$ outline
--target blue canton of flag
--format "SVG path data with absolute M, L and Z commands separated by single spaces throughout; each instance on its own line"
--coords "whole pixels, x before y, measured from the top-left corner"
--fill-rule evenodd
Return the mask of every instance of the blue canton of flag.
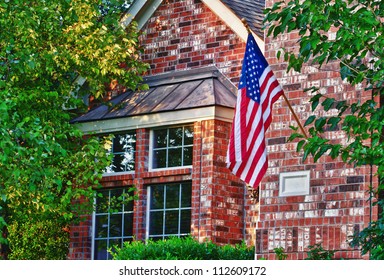
M 260 88 L 259 81 L 264 69 L 268 67 L 267 61 L 264 58 L 253 37 L 248 40 L 244 57 L 243 64 L 239 86 L 239 89 L 243 88 L 246 84 L 246 93 L 247 97 L 253 100 L 258 103 L 260 103 Z

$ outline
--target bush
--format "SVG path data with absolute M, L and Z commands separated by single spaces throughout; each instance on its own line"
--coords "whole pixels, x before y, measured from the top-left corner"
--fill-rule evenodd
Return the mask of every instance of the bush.
M 334 251 L 330 250 L 326 250 L 320 245 L 322 244 L 316 244 L 312 246 L 308 246 L 309 250 L 307 253 L 308 255 L 306 259 L 307 260 L 332 260 L 334 256 Z
M 19 222 L 15 221 L 8 226 L 8 239 L 10 248 L 10 252 L 8 258 L 12 260 L 58 260 L 67 258 L 69 241 L 70 240 L 69 231 L 64 228 L 57 221 L 51 220 L 46 220 L 42 221 L 31 221 Z
M 172 237 L 168 239 L 155 241 L 149 239 L 146 243 L 142 241 L 125 242 L 123 248 L 115 246 L 110 252 L 114 260 L 254 260 L 254 247 L 247 247 L 244 243 L 234 246 L 228 245 L 220 246 L 208 241 L 200 243 L 192 237 L 189 236 L 184 238 Z

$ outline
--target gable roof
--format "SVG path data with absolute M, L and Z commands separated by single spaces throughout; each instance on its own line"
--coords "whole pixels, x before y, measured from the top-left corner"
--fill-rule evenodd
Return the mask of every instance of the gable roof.
M 248 33 L 241 20 L 244 18 L 249 25 L 261 50 L 264 50 L 264 33 L 262 29 L 263 13 L 265 5 L 265 0 L 200 0 L 236 33 L 241 38 L 246 41 Z M 134 19 L 138 24 L 140 30 L 146 23 L 163 1 L 161 0 L 135 0 L 128 11 L 122 19 L 122 24 L 127 25 Z
M 230 108 L 234 108 L 236 101 L 236 89 L 233 84 L 224 77 L 216 67 L 207 67 L 190 70 L 181 71 L 146 77 L 144 83 L 148 84 L 149 89 L 145 91 L 129 91 L 117 96 L 109 101 L 108 105 L 101 105 L 88 112 L 83 115 L 72 120 L 72 123 L 89 122 L 111 119 L 131 117 L 135 116 L 190 109 L 212 106 L 218 106 Z
M 265 0 L 257 0 L 259 1 L 251 0 L 221 0 L 224 4 L 230 8 L 240 19 L 244 18 L 247 22 L 252 31 L 256 33 L 259 37 L 263 39 L 264 33 L 262 29 L 264 16 L 263 17 L 263 12 L 265 5 Z

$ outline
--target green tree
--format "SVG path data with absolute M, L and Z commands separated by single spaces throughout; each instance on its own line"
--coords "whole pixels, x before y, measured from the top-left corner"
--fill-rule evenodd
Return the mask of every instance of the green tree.
M 23 259 L 49 259 L 66 258 L 69 240 L 68 229 L 71 224 L 79 221 L 82 215 L 92 210 L 95 189 L 100 186 L 101 175 L 110 160 L 101 141 L 95 137 L 84 137 L 83 133 L 69 122 L 80 109 L 85 107 L 81 98 L 84 93 L 102 100 L 111 81 L 115 81 L 125 88 L 135 90 L 142 80 L 140 76 L 148 67 L 139 60 L 141 50 L 138 44 L 138 31 L 135 22 L 125 27 L 120 24 L 121 14 L 130 1 L 116 0 L 64 0 L 46 1 L 6 0 L 0 2 L 0 182 L 0 241 L 3 257 Z
M 268 26 L 268 35 L 276 36 L 288 32 L 297 32 L 300 36 L 297 52 L 285 49 L 279 50 L 277 54 L 278 58 L 283 57 L 288 63 L 288 71 L 292 69 L 300 72 L 303 66 L 307 64 L 320 68 L 326 64 L 338 62 L 340 77 L 353 86 L 363 85 L 369 98 L 365 101 L 336 100 L 331 97 L 318 93 L 310 99 L 313 112 L 321 104 L 323 111 L 336 110 L 337 114 L 328 117 L 315 113 L 306 120 L 305 125 L 309 127 L 309 138 L 305 139 L 300 133 L 295 132 L 291 135 L 291 140 L 299 138 L 297 150 L 303 150 L 304 159 L 311 155 L 316 162 L 322 155 L 328 155 L 335 159 L 339 157 L 345 162 L 358 166 L 366 165 L 375 167 L 376 173 L 379 183 L 377 187 L 370 186 L 371 198 L 383 206 L 379 193 L 383 191 L 384 167 L 384 153 L 383 134 L 384 106 L 380 105 L 380 100 L 384 93 L 383 89 L 384 75 L 384 41 L 383 32 L 384 2 L 375 0 L 295 0 L 287 2 L 278 2 L 266 10 L 265 22 Z M 375 252 L 375 256 L 383 255 L 384 241 L 382 237 L 384 229 L 384 221 L 382 215 L 377 221 L 373 221 L 362 233 L 354 238 L 353 245 L 362 245 L 362 253 Z M 345 145 L 334 142 L 324 136 L 324 132 L 338 129 L 343 131 L 350 141 Z M 317 92 L 318 88 L 311 88 L 310 91 Z M 336 35 L 330 38 L 330 32 Z

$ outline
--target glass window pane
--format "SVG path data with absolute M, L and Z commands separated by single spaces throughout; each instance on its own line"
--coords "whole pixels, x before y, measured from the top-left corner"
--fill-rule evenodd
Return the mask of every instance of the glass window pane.
M 184 145 L 192 145 L 193 143 L 193 126 L 187 126 L 186 128 L 185 126 L 184 135 Z
M 124 201 L 124 210 L 125 212 L 132 211 L 133 211 L 134 200 L 130 197 L 129 198 L 125 198 Z
M 192 155 L 193 147 L 185 147 L 184 149 L 183 166 L 192 165 Z
M 159 148 L 166 147 L 167 145 L 167 129 L 163 129 L 161 130 L 154 130 L 154 148 Z
M 165 216 L 165 234 L 178 234 L 179 213 L 179 210 L 173 210 L 171 211 L 166 211 Z
M 163 209 L 164 207 L 164 187 L 162 186 L 153 186 L 155 187 L 151 187 L 151 198 L 150 205 L 151 209 Z
M 115 154 L 113 158 L 111 167 L 113 172 L 121 172 L 125 171 L 124 168 L 123 164 L 124 156 L 123 154 Z
M 107 191 L 100 191 L 96 196 L 96 213 L 104 213 L 108 212 L 108 206 L 109 196 L 109 192 Z M 99 195 L 100 193 L 100 197 Z
M 122 245 L 122 239 L 120 238 L 116 238 L 118 239 L 109 239 L 109 249 L 113 251 L 113 252 L 116 251 L 112 248 L 116 245 L 119 247 L 123 246 Z M 109 253 L 110 252 L 107 252 L 108 254 L 108 259 L 112 259 L 112 257 Z
M 169 147 L 180 146 L 182 146 L 183 128 L 181 127 L 177 127 L 179 128 L 170 128 L 169 131 Z
M 133 234 L 133 213 L 125 213 L 124 216 L 124 231 L 123 236 L 132 236 Z
M 153 163 L 152 168 L 163 168 L 167 167 L 166 164 L 166 150 L 157 150 L 154 152 L 153 159 Z
M 127 238 L 125 238 L 123 239 L 123 243 L 126 242 L 132 242 L 133 240 L 133 238 L 131 237 Z
M 151 212 L 150 215 L 149 235 L 156 235 L 163 234 L 163 211 L 158 211 L 160 212 Z
M 124 136 L 122 135 L 115 135 L 113 139 L 113 153 L 116 153 L 123 152 L 124 143 L 123 142 Z
M 189 209 L 187 210 L 181 210 L 180 227 L 180 234 L 186 233 L 190 233 L 191 221 L 191 210 Z
M 110 221 L 109 236 L 112 237 L 121 237 L 122 235 L 122 214 L 111 214 L 110 217 Z
M 182 191 L 181 198 L 181 207 L 191 207 L 191 202 L 192 190 L 191 183 L 184 183 L 186 184 L 182 184 L 181 193 Z
M 108 236 L 108 216 L 107 214 L 105 215 L 97 215 L 96 218 L 96 222 L 95 226 L 96 230 L 96 237 L 99 238 L 104 238 Z
M 166 186 L 166 208 L 179 208 L 179 184 L 175 185 L 172 185 Z
M 172 148 L 168 150 L 168 167 L 171 167 L 182 166 L 181 157 L 182 159 L 182 148 Z
M 135 168 L 135 156 L 133 150 L 129 150 L 131 151 L 127 151 L 122 154 L 123 158 L 122 159 L 121 165 L 123 166 L 123 171 L 133 171 Z
M 107 258 L 107 241 L 105 240 L 97 240 L 95 241 L 94 254 L 94 259 L 101 260 L 106 260 Z

